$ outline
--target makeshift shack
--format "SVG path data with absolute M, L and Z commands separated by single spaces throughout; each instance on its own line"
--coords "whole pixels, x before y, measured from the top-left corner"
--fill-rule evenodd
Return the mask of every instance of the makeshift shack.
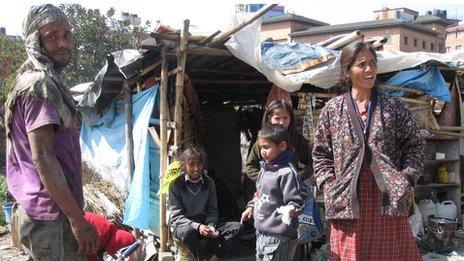
M 182 149 L 191 144 L 203 144 L 208 154 L 207 168 L 217 182 L 220 213 L 221 217 L 227 219 L 237 218 L 240 214 L 237 203 L 241 196 L 243 187 L 241 133 L 248 132 L 250 137 L 260 128 L 259 110 L 241 110 L 245 105 L 263 109 L 273 85 L 274 91 L 286 90 L 291 98 L 295 112 L 300 122 L 300 129 L 310 142 L 312 131 L 324 102 L 334 96 L 332 89 L 337 79 L 339 51 L 335 49 L 363 36 L 360 32 L 318 45 L 305 45 L 293 43 L 287 46 L 261 42 L 258 36 L 260 22 L 257 18 L 272 6 L 243 21 L 236 20 L 236 26 L 226 33 L 216 33 L 207 37 L 188 34 L 189 20 L 184 21 L 184 25 L 180 32 L 167 30 L 152 33 L 141 45 L 143 52 L 117 62 L 111 57 L 108 61 L 107 71 L 102 73 L 84 95 L 89 102 L 80 104 L 97 118 L 88 118 L 94 125 L 83 128 L 84 149 L 94 166 L 109 165 L 115 167 L 103 171 L 106 179 L 112 180 L 127 198 L 124 213 L 124 223 L 138 229 L 151 229 L 160 239 L 160 252 L 168 252 L 168 230 L 166 216 L 166 195 L 158 194 L 159 182 L 167 170 L 168 165 Z M 419 124 L 430 132 L 460 140 L 463 135 L 463 111 L 462 102 L 464 53 L 441 54 L 378 52 L 381 88 L 390 91 L 400 91 Z M 452 188 L 459 188 L 443 196 L 458 202 L 460 214 L 460 170 Z M 292 54 L 285 64 L 281 62 L 282 54 Z M 374 39 L 378 46 L 382 45 L 382 39 Z M 125 99 L 115 101 L 116 97 Z M 449 188 L 442 185 L 441 190 Z M 461 155 L 464 149 L 458 149 Z

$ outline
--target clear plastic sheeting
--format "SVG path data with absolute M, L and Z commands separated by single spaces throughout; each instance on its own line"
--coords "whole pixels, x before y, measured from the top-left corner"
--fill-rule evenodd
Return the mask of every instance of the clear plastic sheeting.
M 261 62 L 261 58 L 259 33 L 261 26 L 261 19 L 258 19 L 234 34 L 231 37 L 225 44 L 225 45 L 233 55 L 245 62 L 266 76 L 267 79 L 283 89 L 290 92 L 297 90 L 301 87 L 301 84 L 292 81 L 285 78 L 283 74 L 275 70 L 269 68 Z M 248 17 L 254 14 L 236 14 L 233 18 L 232 26 L 235 26 L 247 20 Z

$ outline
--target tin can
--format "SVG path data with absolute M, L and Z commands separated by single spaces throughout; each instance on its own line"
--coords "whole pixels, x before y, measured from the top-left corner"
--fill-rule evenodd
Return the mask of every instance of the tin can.
M 448 182 L 448 173 L 445 165 L 440 165 L 437 170 L 436 178 L 438 183 L 443 184 L 449 183 Z

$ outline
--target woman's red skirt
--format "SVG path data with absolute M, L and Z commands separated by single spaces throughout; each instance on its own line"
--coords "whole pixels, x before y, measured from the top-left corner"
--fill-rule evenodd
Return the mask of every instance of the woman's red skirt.
M 360 177 L 358 189 L 358 193 L 360 204 L 360 218 L 357 220 L 331 220 L 331 227 L 329 260 L 373 260 L 377 261 L 384 260 L 407 261 L 422 260 L 417 246 L 413 237 L 411 228 L 409 224 L 407 216 L 385 216 L 381 215 L 381 193 L 369 168 L 363 168 Z

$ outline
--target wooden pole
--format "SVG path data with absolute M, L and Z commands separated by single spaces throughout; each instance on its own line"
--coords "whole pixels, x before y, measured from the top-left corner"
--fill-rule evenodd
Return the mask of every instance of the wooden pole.
M 182 119 L 182 110 L 183 92 L 186 60 L 188 43 L 188 36 L 189 20 L 184 20 L 184 25 L 181 31 L 180 44 L 177 55 L 178 66 L 179 70 L 176 76 L 175 109 L 174 121 L 176 122 L 176 126 L 174 138 L 174 147 L 177 152 L 180 148 L 182 133 L 182 126 L 183 128 Z
M 128 195 L 129 189 L 132 181 L 132 177 L 134 168 L 134 164 L 133 149 L 134 148 L 132 130 L 132 91 L 129 83 L 125 82 L 123 88 L 124 93 L 125 115 L 125 130 L 126 148 L 128 167 L 128 181 L 126 185 L 126 191 Z
M 464 126 L 464 108 L 463 106 L 461 92 L 459 84 L 458 75 L 456 72 L 455 79 L 455 86 L 456 84 L 457 93 L 459 101 L 459 105 L 460 123 L 459 122 L 461 128 L 462 127 Z
M 255 15 L 248 20 L 243 22 L 230 30 L 219 35 L 206 46 L 213 46 L 220 43 L 225 40 L 233 34 L 250 24 L 272 9 L 278 5 L 279 4 L 271 4 L 265 6 L 258 11 Z
M 161 76 L 160 99 L 160 174 L 159 172 L 160 183 L 158 184 L 162 184 L 164 175 L 167 171 L 168 155 L 168 142 L 167 135 L 168 103 L 167 99 L 168 85 L 168 65 L 166 59 L 166 49 L 163 47 L 161 55 Z M 168 228 L 166 218 L 166 195 L 161 193 L 160 198 L 160 213 L 159 211 L 160 219 L 160 252 L 167 252 Z

